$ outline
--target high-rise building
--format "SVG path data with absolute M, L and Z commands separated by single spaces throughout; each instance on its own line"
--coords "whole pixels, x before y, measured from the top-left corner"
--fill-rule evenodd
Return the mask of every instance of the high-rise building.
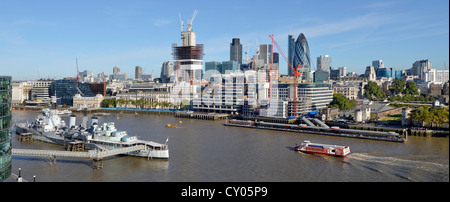
M 141 66 L 136 66 L 135 69 L 135 80 L 140 80 L 140 78 L 142 74 L 143 69 L 142 68 Z
M 200 96 L 201 90 L 201 86 L 200 84 L 202 75 L 203 57 L 203 44 L 196 44 L 196 33 L 192 29 L 192 22 L 196 15 L 198 11 L 195 11 L 192 19 L 187 22 L 189 26 L 187 31 L 183 31 L 183 23 L 180 16 L 181 26 L 181 46 L 177 46 L 177 44 L 172 44 L 172 50 L 173 60 L 175 68 L 175 76 L 174 80 L 175 84 L 171 95 L 173 99 L 172 103 L 176 105 L 181 103 L 185 104 L 189 104 L 192 99 Z
M 426 60 L 422 60 L 414 62 L 411 69 L 411 75 L 415 75 L 419 76 L 420 79 L 424 79 L 424 72 L 429 71 L 431 68 L 432 70 L 432 64 L 427 58 Z
M 164 62 L 161 68 L 160 78 L 162 83 L 167 83 L 171 82 L 170 79 L 170 78 L 173 74 L 174 70 L 174 66 L 172 62 L 171 61 L 168 61 Z
M 325 56 L 321 56 L 317 57 L 317 70 L 328 71 L 329 71 L 329 70 L 332 66 L 332 61 L 331 57 L 327 56 L 329 55 L 323 55 Z
M 203 79 L 210 80 L 211 76 L 215 74 L 221 74 L 222 70 L 222 64 L 220 62 L 214 61 L 210 61 L 212 62 L 205 62 L 205 72 L 203 76 Z
M 232 41 L 232 43 L 230 43 L 230 61 L 236 61 L 240 64 L 242 64 L 242 44 L 240 44 L 240 39 L 238 38 L 233 38 Z
M 180 47 L 173 43 L 172 48 L 173 52 L 172 52 L 175 68 L 176 66 L 177 75 L 176 82 L 188 82 L 199 83 L 201 79 L 201 73 L 203 61 L 203 44 L 195 44 L 196 40 L 196 36 L 194 31 L 185 31 L 187 32 L 182 31 L 181 40 L 182 42 Z M 191 39 L 185 39 L 189 37 Z M 187 34 L 185 33 L 190 32 Z
M 260 52 L 259 59 L 262 59 L 263 60 L 265 64 L 269 64 L 270 63 L 271 55 L 271 51 L 272 45 L 270 44 L 261 44 L 260 47 Z
M 379 68 L 384 68 L 384 62 L 381 60 L 374 60 L 376 61 L 372 61 L 372 65 L 374 68 L 376 72 Z
M 120 72 L 120 68 L 115 66 L 114 68 L 113 66 L 113 74 L 118 73 Z
M 288 56 L 289 64 L 290 62 L 293 66 L 293 54 L 294 50 L 295 38 L 294 39 L 293 35 L 288 35 Z M 288 63 L 287 66 L 288 72 L 288 76 L 294 76 L 294 73 L 290 67 Z
M 224 74 L 228 74 L 235 71 L 239 70 L 239 65 L 237 61 L 223 61 L 221 67 L 222 65 L 221 70 L 222 70 L 221 73 Z
M 292 64 L 295 70 L 300 62 L 301 64 L 299 70 L 300 73 L 302 73 L 302 78 L 301 76 L 302 81 L 309 81 L 311 80 L 310 75 L 311 61 L 310 57 L 310 53 L 308 43 L 303 33 L 301 33 L 294 44 L 293 53 L 293 62 Z
M 11 116 L 12 118 L 11 109 L 11 101 L 12 97 L 11 90 L 11 76 L 0 76 L 0 182 L 4 181 L 10 177 L 11 173 L 11 128 L 10 130 L 11 122 Z

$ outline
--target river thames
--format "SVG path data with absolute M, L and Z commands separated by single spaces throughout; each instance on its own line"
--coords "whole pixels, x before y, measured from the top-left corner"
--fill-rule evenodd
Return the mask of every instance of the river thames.
M 50 166 L 48 158 L 22 157 L 12 156 L 12 172 L 17 174 L 20 167 L 23 179 L 30 181 L 36 176 L 36 181 L 45 182 L 331 182 L 406 182 L 410 181 L 429 182 L 449 182 L 449 138 L 409 136 L 407 143 L 399 143 L 298 133 L 281 132 L 224 126 L 225 121 L 212 121 L 178 118 L 168 115 L 136 115 L 124 113 L 98 117 L 99 124 L 106 122 L 115 122 L 116 129 L 126 131 L 131 136 L 136 136 L 140 139 L 164 143 L 168 137 L 170 160 L 160 160 L 126 156 L 109 157 L 104 160 L 104 168 L 99 170 L 92 169 L 92 159 L 80 159 L 58 158 L 55 165 Z M 351 154 L 343 158 L 294 152 L 295 144 L 300 144 L 304 140 L 325 144 L 350 145 Z M 17 140 L 17 136 L 13 133 L 12 142 L 13 148 L 65 150 L 63 146 L 37 141 L 22 143 Z M 40 113 L 34 111 L 13 111 L 13 122 L 31 121 Z M 77 112 L 77 125 L 81 124 L 83 117 Z M 179 128 L 166 128 L 167 124 L 178 124 Z M 69 124 L 69 116 L 63 116 L 64 121 Z M 90 123 L 90 114 L 86 122 Z

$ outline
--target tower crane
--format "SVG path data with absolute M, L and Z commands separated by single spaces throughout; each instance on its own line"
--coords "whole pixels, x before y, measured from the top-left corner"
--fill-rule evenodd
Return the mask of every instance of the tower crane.
M 195 10 L 191 19 L 189 20 L 188 21 L 188 31 L 192 31 L 192 24 L 198 12 L 198 10 Z
M 183 29 L 184 25 L 181 17 L 181 13 L 179 13 L 179 17 L 181 26 L 181 32 L 183 32 Z
M 295 79 L 294 85 L 294 89 L 293 108 L 293 116 L 297 116 L 296 112 L 297 106 L 297 86 L 299 82 L 298 81 L 298 76 L 300 76 L 300 80 L 301 80 L 302 74 L 299 70 L 300 70 L 301 63 L 300 61 L 298 65 L 295 70 L 293 67 L 293 66 L 285 55 L 284 53 L 277 43 L 274 38 L 274 34 L 268 36 L 272 39 L 272 41 L 271 55 L 273 55 L 273 45 L 275 45 L 280 52 L 283 57 L 288 64 L 290 68 L 294 73 L 294 81 Z M 271 56 L 271 60 L 272 59 L 270 63 L 269 76 L 270 74 L 269 81 L 270 85 L 269 90 L 269 94 L 271 100 L 272 82 L 272 75 L 271 71 L 272 71 L 273 60 L 273 56 Z

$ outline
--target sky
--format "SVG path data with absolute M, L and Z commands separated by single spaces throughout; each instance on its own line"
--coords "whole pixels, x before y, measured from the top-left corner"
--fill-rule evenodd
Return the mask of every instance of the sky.
M 292 34 L 295 38 L 303 32 L 308 42 L 313 63 L 315 69 L 317 57 L 328 54 L 332 59 L 333 68 L 346 66 L 348 72 L 364 73 L 366 67 L 376 60 L 383 60 L 385 67 L 404 69 L 410 68 L 416 60 L 429 59 L 435 69 L 444 69 L 444 62 L 449 67 L 449 1 L 445 0 L 376 0 L 372 1 L 348 0 L 335 1 L 329 0 L 281 0 L 275 1 L 257 0 L 192 0 L 188 1 L 112 0 L 57 0 L 0 0 L 0 75 L 10 75 L 15 80 L 33 80 L 41 78 L 59 78 L 76 76 L 76 65 L 75 58 L 77 58 L 79 71 L 93 70 L 95 76 L 99 73 L 112 74 L 113 67 L 117 66 L 130 77 L 134 78 L 135 65 L 143 66 L 143 74 L 151 74 L 155 77 L 159 77 L 162 64 L 166 61 L 172 61 L 171 48 L 173 43 L 180 44 L 180 13 L 187 29 L 187 20 L 191 18 L 195 9 L 199 11 L 193 22 L 193 30 L 197 33 L 197 44 L 204 44 L 204 61 L 229 61 L 231 38 L 239 38 L 243 47 L 243 52 L 248 51 L 250 57 L 254 55 L 259 44 L 271 44 L 269 35 L 273 34 L 283 52 L 287 53 L 288 34 Z M 280 74 L 287 74 L 287 65 L 280 54 Z M 273 52 L 281 52 L 275 48 Z

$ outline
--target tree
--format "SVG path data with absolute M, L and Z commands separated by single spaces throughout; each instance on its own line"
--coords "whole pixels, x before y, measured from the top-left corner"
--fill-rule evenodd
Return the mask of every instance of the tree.
M 102 107 L 115 107 L 116 103 L 116 100 L 114 99 L 104 99 L 102 102 Z
M 364 94 L 367 98 L 371 99 L 378 98 L 385 98 L 386 96 L 384 92 L 382 91 L 380 86 L 378 86 L 376 82 L 370 81 L 369 81 L 367 85 L 364 86 L 364 90 L 365 90 Z
M 345 95 L 338 93 L 337 93 L 333 95 L 333 99 L 331 103 L 329 104 L 332 106 L 340 109 L 341 110 L 347 110 L 353 108 L 357 106 L 357 104 L 355 100 L 350 100 L 345 97 Z
M 405 84 L 405 80 L 400 78 L 396 79 L 392 82 L 392 86 L 391 84 L 393 90 L 392 91 L 393 95 L 394 93 L 395 95 L 404 93 Z
M 418 95 L 419 93 L 415 82 L 413 81 L 407 81 L 406 83 L 406 87 L 404 91 L 404 94 L 409 95 Z

